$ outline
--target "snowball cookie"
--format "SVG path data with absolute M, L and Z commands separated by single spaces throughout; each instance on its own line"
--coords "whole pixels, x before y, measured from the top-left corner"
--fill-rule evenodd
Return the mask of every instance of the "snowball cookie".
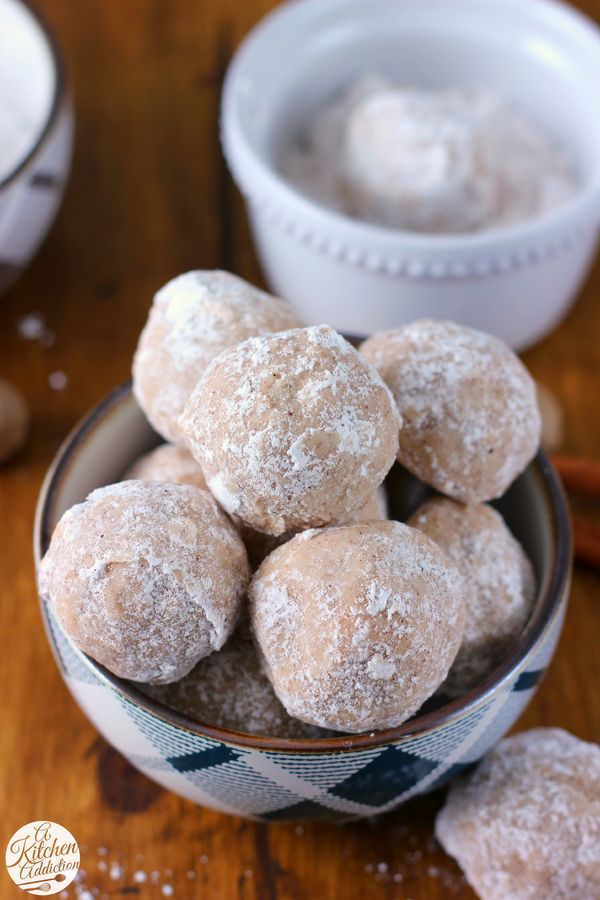
M 186 449 L 168 444 L 164 444 L 141 456 L 130 468 L 125 476 L 126 480 L 154 481 L 179 484 L 186 484 L 206 490 L 206 484 L 199 465 Z
M 238 528 L 245 545 L 252 568 L 257 568 L 266 557 L 270 553 L 277 547 L 289 540 L 299 532 L 295 531 L 276 536 L 266 534 L 236 521 L 234 516 L 234 521 Z M 388 504 L 387 495 L 384 487 L 380 485 L 367 499 L 364 505 L 348 516 L 344 523 L 334 523 L 343 524 L 375 520 L 384 520 L 388 518 Z
M 461 647 L 440 692 L 452 696 L 459 696 L 479 684 L 504 660 L 517 641 L 529 617 L 535 596 L 535 580 L 531 563 L 497 511 L 486 505 L 467 507 L 447 498 L 435 497 L 424 503 L 406 523 L 431 537 L 448 555 L 467 580 L 466 624 Z
M 277 536 L 287 531 L 338 522 L 363 505 L 391 467 L 397 450 L 400 420 L 392 395 L 375 370 L 346 340 L 326 325 L 252 338 L 222 353 L 208 367 L 186 406 L 179 425 L 191 451 L 200 464 L 209 487 L 223 508 L 257 530 Z
M 0 464 L 14 455 L 24 445 L 29 429 L 29 414 L 27 406 L 23 397 L 16 387 L 4 379 L 0 379 Z
M 436 836 L 446 851 L 458 861 L 471 885 L 483 900 L 596 900 L 600 895 L 600 746 L 582 741 L 559 728 L 538 728 L 507 738 L 498 744 L 471 775 L 453 783 L 446 804 L 436 819 Z
M 242 622 L 222 649 L 201 660 L 189 674 L 179 681 L 166 685 L 145 685 L 142 690 L 158 701 L 194 719 L 210 725 L 247 733 L 275 737 L 298 738 L 312 738 L 325 736 L 328 732 L 290 717 L 275 695 L 268 679 L 262 670 L 247 622 Z
M 497 213 L 499 204 L 497 177 L 485 167 L 476 117 L 469 101 L 456 91 L 436 92 L 385 86 L 369 93 L 354 104 L 345 124 L 342 143 L 340 185 L 348 208 L 356 216 L 388 227 L 423 232 L 461 232 L 485 227 Z
M 326 728 L 354 732 L 396 726 L 412 715 L 443 681 L 460 645 L 465 623 L 465 587 L 462 577 L 446 555 L 427 536 L 398 522 L 386 521 L 355 524 L 304 532 L 274 551 L 256 572 L 249 590 L 251 621 L 265 667 L 276 693 L 290 715 Z
M 367 499 L 363 506 L 351 513 L 345 521 L 348 523 L 363 522 L 374 520 L 386 520 L 388 517 L 388 502 L 386 490 L 381 484 Z
M 177 428 L 177 421 L 189 396 L 209 362 L 224 349 L 240 342 L 251 336 L 299 327 L 303 324 L 287 304 L 225 271 L 191 271 L 169 281 L 155 296 L 148 320 L 141 334 L 133 362 L 133 390 L 138 403 L 157 432 L 168 441 L 181 444 L 182 440 Z
M 412 473 L 441 492 L 465 503 L 473 504 L 501 496 L 532 459 L 539 447 L 541 426 L 535 383 L 514 353 L 498 338 L 450 322 L 421 320 L 397 330 L 375 334 L 362 345 L 361 351 L 376 367 L 392 390 L 403 419 L 398 460 Z
M 168 682 L 177 680 L 189 672 L 199 659 L 222 647 L 236 625 L 249 575 L 248 556 L 236 531 L 209 493 L 189 486 L 127 480 L 95 491 L 83 502 L 66 511 L 57 526 L 42 564 L 40 587 L 66 632 L 79 648 L 119 676 L 136 681 Z

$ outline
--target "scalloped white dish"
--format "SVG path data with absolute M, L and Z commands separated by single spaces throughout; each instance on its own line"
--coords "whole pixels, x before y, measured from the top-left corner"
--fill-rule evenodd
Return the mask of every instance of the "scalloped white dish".
M 559 0 L 387 0 L 298 0 L 278 8 L 252 31 L 236 53 L 225 82 L 222 105 L 222 143 L 229 167 L 245 198 L 256 246 L 271 289 L 293 303 L 309 323 L 327 322 L 345 334 L 361 336 L 423 317 L 447 318 L 499 335 L 515 349 L 523 349 L 543 337 L 562 319 L 575 298 L 597 249 L 600 207 L 600 29 Z M 387 229 L 345 216 L 302 195 L 280 172 L 281 149 L 301 123 L 359 76 L 375 72 L 399 83 L 430 87 L 450 85 L 474 86 L 496 92 L 525 113 L 573 162 L 580 186 L 573 198 L 542 216 L 493 231 L 454 235 L 419 234 Z

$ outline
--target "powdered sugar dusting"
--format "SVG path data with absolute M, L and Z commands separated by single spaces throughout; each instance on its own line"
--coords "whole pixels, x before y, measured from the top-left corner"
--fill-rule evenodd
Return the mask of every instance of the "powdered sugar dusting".
M 187 484 L 206 490 L 206 484 L 200 467 L 188 451 L 183 448 L 168 444 L 164 444 L 141 456 L 130 468 L 124 476 L 124 480 L 133 480 L 154 481 L 179 484 Z
M 378 374 L 342 337 L 326 325 L 252 338 L 222 353 L 211 363 L 190 399 L 179 425 L 220 504 L 252 527 L 273 534 L 341 520 L 363 505 L 391 467 L 397 445 L 400 421 L 392 396 Z
M 224 647 L 219 651 L 205 658 L 184 678 L 171 685 L 144 685 L 143 690 L 154 698 L 196 720 L 213 725 L 251 734 L 279 737 L 310 738 L 327 736 L 326 731 L 291 718 L 275 695 L 257 657 L 248 623 L 243 621 Z
M 471 88 L 427 89 L 397 86 L 378 75 L 359 80 L 307 122 L 285 150 L 281 164 L 284 174 L 314 200 L 347 214 L 391 228 L 432 233 L 472 232 L 496 228 L 537 216 L 565 202 L 577 189 L 572 164 L 531 121 L 492 92 Z
M 431 540 L 398 522 L 373 522 L 311 531 L 295 538 L 273 552 L 255 574 L 249 593 L 252 622 L 266 668 L 276 692 L 290 714 L 323 727 L 357 732 L 397 725 L 414 713 L 445 677 L 458 648 L 464 627 L 464 583 L 459 572 Z
M 596 900 L 600 895 L 600 746 L 582 741 L 560 729 L 539 728 L 507 738 L 494 748 L 472 775 L 452 785 L 446 804 L 436 820 L 436 834 L 447 852 L 457 859 L 472 886 L 484 900 L 539 900 L 546 897 L 555 900 Z
M 68 634 L 80 648 L 118 675 L 140 681 L 172 682 L 187 673 L 200 658 L 222 646 L 235 626 L 249 573 L 246 554 L 238 534 L 209 493 L 190 486 L 137 481 L 126 481 L 94 491 L 87 500 L 66 512 L 55 529 L 49 549 L 41 565 L 40 586 Z
M 175 443 L 182 443 L 176 424 L 187 400 L 209 362 L 223 350 L 251 336 L 298 327 L 303 324 L 291 307 L 282 301 L 254 287 L 235 275 L 220 271 L 191 271 L 174 278 L 156 293 L 147 323 L 141 334 L 133 363 L 134 393 L 152 425 L 167 439 Z
M 539 445 L 541 426 L 535 383 L 521 362 L 502 341 L 490 335 L 449 322 L 421 320 L 397 330 L 375 334 L 362 345 L 361 351 L 376 367 L 392 391 L 404 421 L 400 436 L 399 461 L 418 477 L 448 495 L 468 504 L 500 497 L 533 457 Z
M 462 573 L 468 583 L 466 625 L 461 648 L 440 691 L 452 696 L 459 696 L 478 684 L 502 662 L 515 644 L 530 614 L 535 594 L 535 580 L 532 566 L 521 546 L 512 535 L 498 512 L 487 505 L 466 507 L 449 499 L 437 497 L 428 501 L 408 520 L 408 524 L 428 535 L 446 552 Z

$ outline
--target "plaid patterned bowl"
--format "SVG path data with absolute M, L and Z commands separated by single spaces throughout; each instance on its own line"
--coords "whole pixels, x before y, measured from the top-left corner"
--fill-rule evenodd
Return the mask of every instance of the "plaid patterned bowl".
M 137 768 L 163 786 L 199 804 L 232 814 L 264 820 L 311 818 L 346 820 L 371 816 L 394 809 L 408 799 L 441 786 L 485 754 L 513 724 L 531 698 L 553 654 L 560 632 L 567 602 L 570 577 L 571 546 L 568 519 L 563 493 L 548 461 L 541 453 L 498 505 L 533 562 L 540 588 L 530 622 L 510 658 L 477 689 L 449 704 L 426 709 L 399 727 L 376 733 L 320 739 L 278 739 L 233 732 L 186 718 L 142 694 L 134 685 L 119 679 L 79 651 L 63 632 L 42 597 L 39 601 L 47 633 L 60 673 L 77 703 L 103 736 Z M 99 404 L 73 431 L 60 450 L 44 482 L 38 504 L 34 534 L 36 562 L 43 556 L 56 522 L 67 508 L 83 499 L 94 488 L 118 480 L 135 458 L 159 442 L 131 396 L 130 385 L 123 385 Z M 399 485 L 402 474 L 396 471 L 388 483 L 393 513 L 399 516 L 410 511 L 393 503 L 398 496 L 406 498 L 400 506 L 410 506 L 421 499 L 422 488 L 415 480 Z

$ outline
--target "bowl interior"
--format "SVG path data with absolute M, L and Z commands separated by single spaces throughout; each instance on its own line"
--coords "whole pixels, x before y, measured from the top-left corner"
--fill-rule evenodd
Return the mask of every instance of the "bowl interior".
M 54 54 L 46 33 L 37 19 L 27 6 L 17 0 L 0 0 L 0 184 L 14 172 L 29 153 L 44 130 L 52 109 L 57 86 L 57 75 Z
M 581 184 L 600 179 L 600 32 L 584 18 L 561 4 L 542 0 L 397 0 L 309 0 L 285 5 L 259 26 L 245 43 L 234 68 L 238 77 L 234 108 L 243 135 L 255 154 L 267 165 L 276 168 L 282 149 L 312 113 L 355 79 L 365 74 L 382 74 L 399 83 L 423 86 L 476 86 L 500 93 L 541 127 L 570 156 Z
M 541 453 L 510 489 L 498 505 L 515 536 L 520 540 L 533 563 L 538 585 L 537 597 L 530 621 L 512 655 L 481 685 L 463 697 L 448 704 L 438 697 L 427 703 L 417 716 L 397 728 L 371 735 L 359 735 L 310 741 L 246 737 L 206 723 L 202 724 L 170 711 L 144 695 L 133 685 L 113 676 L 92 660 L 86 663 L 135 703 L 159 711 L 162 716 L 184 725 L 186 729 L 252 745 L 258 741 L 274 747 L 307 744 L 351 746 L 383 742 L 435 726 L 439 716 L 457 716 L 513 674 L 542 635 L 562 601 L 569 568 L 569 535 L 564 501 L 551 468 Z M 143 453 L 160 442 L 137 405 L 128 385 L 123 385 L 93 410 L 68 438 L 48 474 L 40 495 L 35 526 L 35 549 L 37 561 L 45 553 L 55 526 L 63 513 L 74 504 L 80 502 L 95 488 L 120 480 L 125 470 Z M 426 496 L 428 489 L 399 467 L 394 467 L 387 480 L 391 517 L 405 519 Z

